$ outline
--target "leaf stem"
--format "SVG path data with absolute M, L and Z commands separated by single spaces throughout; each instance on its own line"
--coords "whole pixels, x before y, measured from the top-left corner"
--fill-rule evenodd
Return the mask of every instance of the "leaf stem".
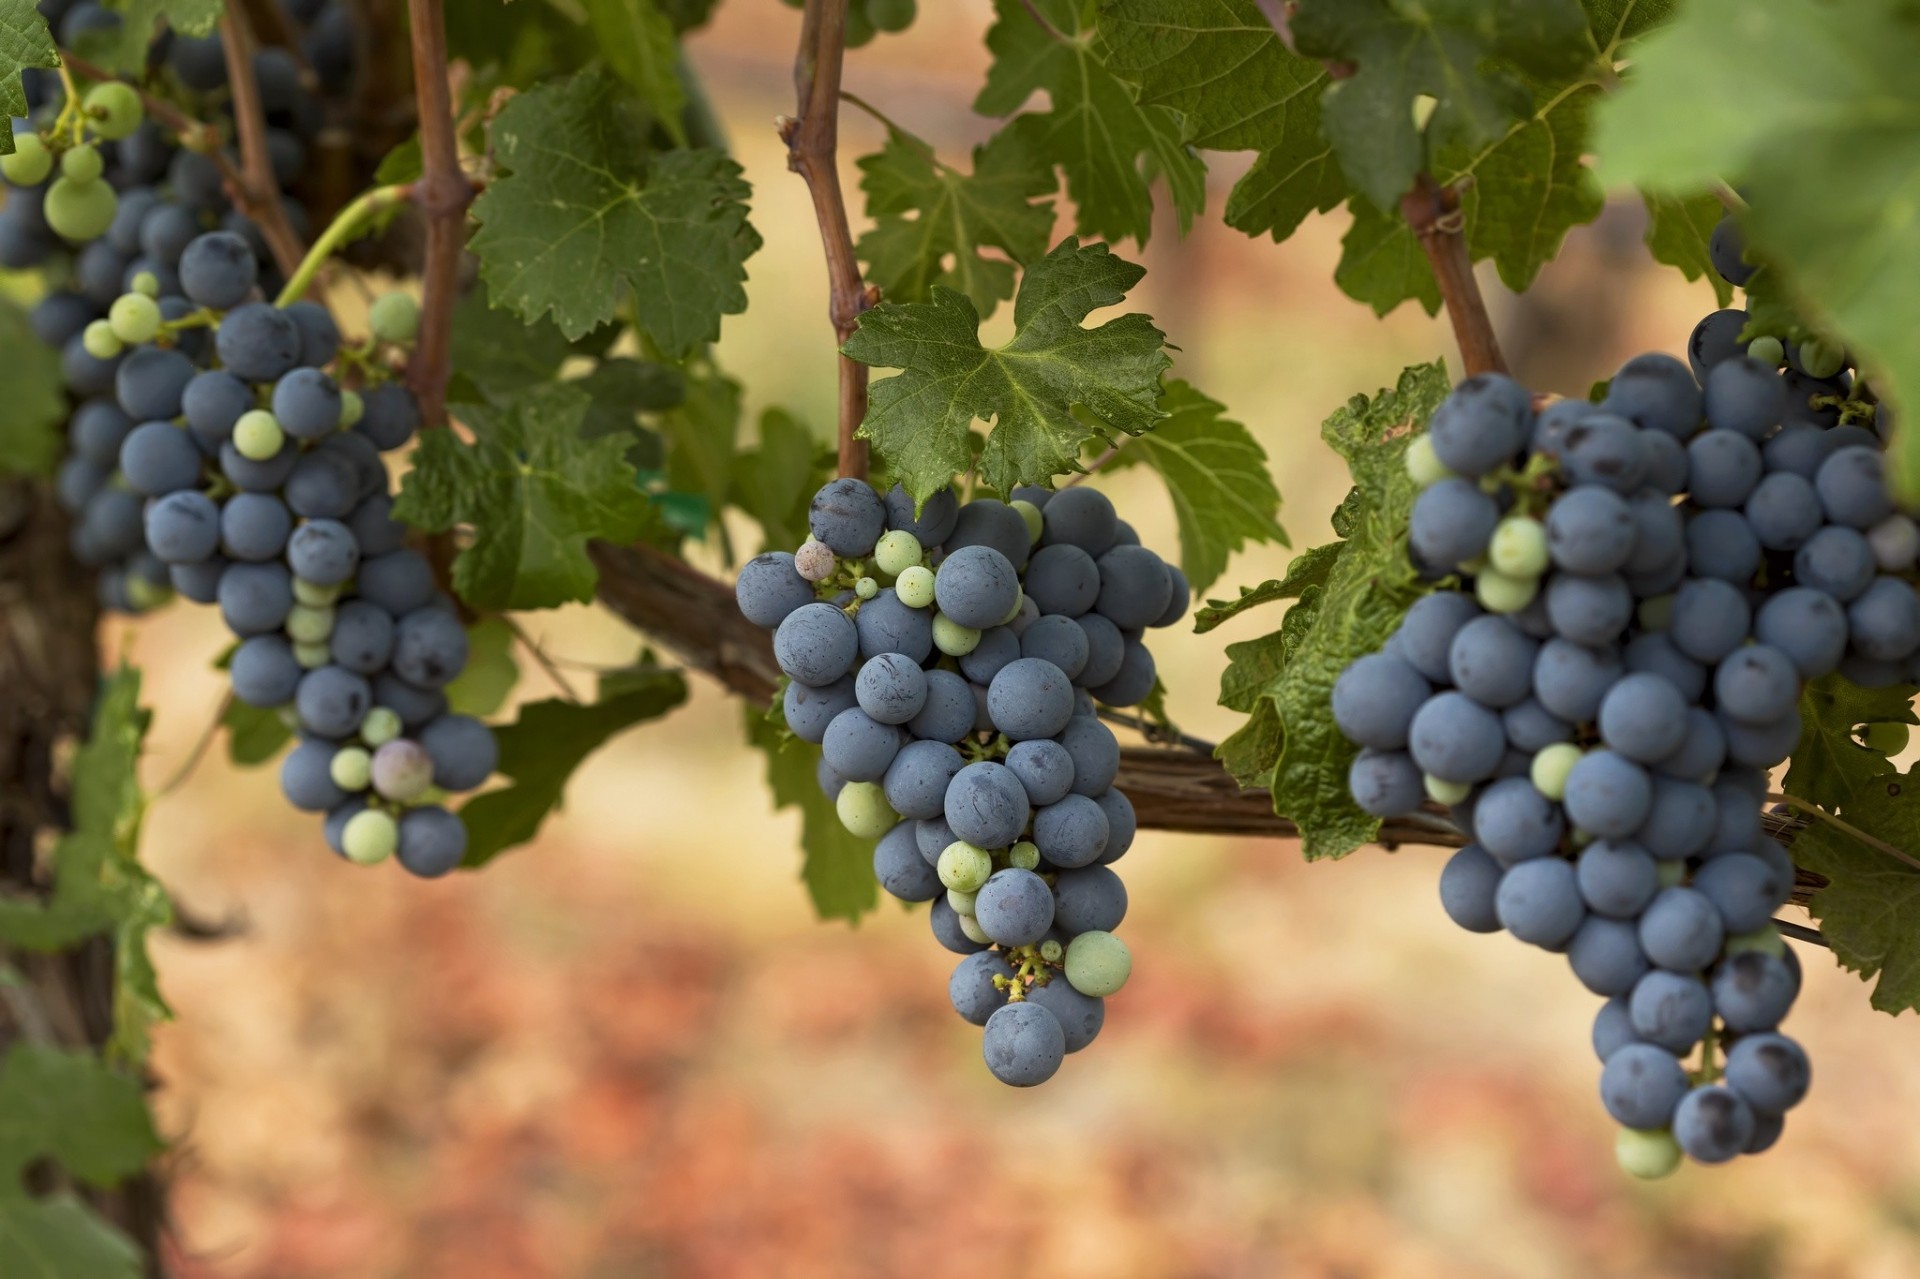
M 820 229 L 830 282 L 829 312 L 839 347 L 855 332 L 860 314 L 878 302 L 878 289 L 862 283 L 837 167 L 837 123 L 848 0 L 807 0 L 794 72 L 799 118 L 781 118 L 778 133 L 788 148 L 788 167 L 807 183 Z M 838 475 L 865 480 L 869 461 L 867 441 L 857 437 L 868 403 L 868 369 L 842 354 L 838 358 Z
M 1814 803 L 1783 792 L 1778 792 L 1767 795 L 1768 800 L 1785 804 L 1791 808 L 1831 827 L 1868 847 L 1899 860 L 1915 870 L 1920 870 L 1920 859 L 1890 843 L 1864 831 Z
M 426 245 L 422 270 L 422 308 L 419 338 L 407 370 L 407 380 L 420 404 L 423 422 L 431 426 L 444 421 L 446 384 L 451 374 L 451 328 L 464 240 L 466 213 L 475 191 L 460 165 L 448 74 L 448 53 L 441 0 L 408 0 L 413 68 L 422 159 L 422 176 L 415 185 L 415 200 L 426 222 Z
M 516 640 L 533 658 L 566 701 L 577 705 L 581 703 L 578 693 L 538 642 L 510 615 L 500 613 L 499 618 Z
M 233 189 L 235 203 L 258 225 L 281 274 L 292 275 L 304 257 L 304 249 L 287 216 L 273 172 L 264 110 L 254 69 L 254 43 L 246 15 L 237 5 L 229 4 L 222 9 L 219 29 L 232 92 L 232 103 L 241 158 L 240 172 L 234 173 L 228 164 L 221 171 Z
M 368 223 L 380 213 L 413 198 L 415 192 L 411 183 L 373 188 L 363 193 L 341 210 L 310 248 L 275 300 L 275 305 L 283 308 L 301 299 L 325 264 L 339 249 L 362 233 Z
M 1458 190 L 1438 184 L 1423 171 L 1401 201 L 1402 213 L 1416 235 L 1432 269 L 1456 337 L 1466 376 L 1507 371 L 1473 268 L 1466 240 Z

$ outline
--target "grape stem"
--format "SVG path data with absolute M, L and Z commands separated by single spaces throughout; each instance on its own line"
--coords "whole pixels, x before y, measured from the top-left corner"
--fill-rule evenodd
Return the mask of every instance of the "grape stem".
M 1466 239 L 1458 189 L 1439 185 L 1424 171 L 1417 175 L 1414 186 L 1402 199 L 1402 213 L 1419 240 L 1437 282 L 1468 376 L 1508 371 L 1473 269 Z
M 274 302 L 276 306 L 284 308 L 301 299 L 313 283 L 322 267 L 343 246 L 359 236 L 377 216 L 414 198 L 416 190 L 410 183 L 373 188 L 363 193 L 339 212 L 299 262 Z
M 240 171 L 232 193 L 235 201 L 259 227 L 282 274 L 293 274 L 305 252 L 281 202 L 268 145 L 266 120 L 253 63 L 254 41 L 246 15 L 234 4 L 222 8 L 219 30 L 232 92 L 232 105 L 241 159 Z
M 1864 831 L 1811 802 L 1783 792 L 1776 792 L 1766 796 L 1770 801 L 1781 803 L 1856 840 L 1864 845 L 1894 858 L 1916 870 L 1920 870 L 1920 859 L 1883 840 Z
M 118 81 L 133 88 L 141 101 L 146 115 L 168 130 L 188 149 L 208 155 L 218 166 L 225 182 L 235 190 L 240 189 L 240 175 L 219 146 L 219 130 L 214 126 L 190 117 L 166 100 L 156 97 L 121 77 L 62 48 L 59 52 L 63 82 L 72 93 L 69 70 L 88 80 L 98 82 Z
M 515 639 L 533 658 L 566 701 L 577 705 L 581 702 L 578 693 L 539 643 L 515 620 L 509 615 L 501 614 L 500 619 Z
M 837 129 L 848 0 L 807 0 L 794 70 L 798 118 L 782 117 L 778 123 L 779 136 L 788 148 L 788 167 L 807 183 L 819 226 L 830 280 L 829 313 L 839 347 L 853 335 L 860 315 L 879 301 L 879 291 L 861 279 L 837 167 Z M 838 473 L 841 477 L 866 479 L 870 454 L 865 440 L 856 437 L 868 404 L 868 369 L 842 354 L 838 358 Z
M 453 112 L 444 17 L 440 0 L 408 0 L 413 70 L 423 174 L 415 186 L 415 200 L 425 220 L 426 244 L 422 269 L 422 304 L 419 337 L 407 368 L 407 380 L 420 405 L 423 422 L 430 427 L 444 422 L 446 385 L 451 373 L 452 315 L 458 292 L 460 261 L 464 246 L 467 209 L 474 197 L 474 186 L 461 167 Z

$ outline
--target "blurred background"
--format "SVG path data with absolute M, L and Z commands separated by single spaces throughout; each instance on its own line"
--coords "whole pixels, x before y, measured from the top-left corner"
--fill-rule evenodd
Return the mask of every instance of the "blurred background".
M 1616 1172 L 1587 1029 L 1595 1006 L 1557 957 L 1450 926 L 1433 890 L 1444 853 L 1416 849 L 1307 866 L 1295 844 L 1144 833 L 1125 862 L 1135 973 L 1094 1046 L 1033 1092 L 997 1086 L 945 995 L 952 956 L 932 943 L 923 914 L 889 902 L 857 928 L 815 922 L 799 881 L 798 816 L 773 812 L 735 703 L 702 682 L 688 707 L 594 756 L 536 845 L 437 884 L 345 865 L 279 797 L 271 770 L 239 774 L 216 751 L 149 813 L 144 854 L 196 915 L 243 920 L 244 934 L 216 945 L 158 939 L 162 984 L 179 1017 L 158 1033 L 159 1119 L 173 1146 L 178 1274 L 196 1279 L 873 1276 L 1146 1277 L 1920 1276 L 1920 1039 L 1911 1023 L 1870 1012 L 1860 983 L 1807 949 L 1808 985 L 1789 1026 L 1815 1053 L 1815 1091 L 1766 1157 L 1642 1186 Z M 1150 273 L 1134 297 L 1178 346 L 1175 371 L 1225 403 L 1268 447 L 1296 547 L 1321 542 L 1347 479 L 1317 426 L 1347 396 L 1392 384 L 1403 365 L 1454 353 L 1448 327 L 1408 306 L 1381 322 L 1330 283 L 1343 221 L 1318 217 L 1282 247 L 1202 221 L 1184 242 L 1167 227 L 1143 253 Z M 833 377 L 818 230 L 771 126 L 792 104 L 789 66 L 800 15 L 769 0 L 733 0 L 690 46 L 756 191 L 750 313 L 727 322 L 719 360 L 748 386 L 749 420 L 776 403 L 831 431 Z M 1640 349 L 1679 352 L 1713 295 L 1645 257 L 1636 205 L 1576 233 L 1524 303 L 1487 282 L 1515 372 L 1536 388 L 1577 394 Z M 985 2 L 925 1 L 916 27 L 850 54 L 846 83 L 959 163 L 993 127 L 968 109 L 985 71 Z M 145 779 L 156 788 L 179 772 L 220 700 L 219 624 L 210 611 L 180 608 L 114 638 L 147 667 L 155 722 Z M 1155 643 L 1178 723 L 1216 741 L 1235 725 L 1214 703 L 1224 644 L 1278 624 L 1269 610 L 1205 638 L 1163 631 Z M 603 612 L 581 608 L 522 619 L 578 680 L 632 658 L 637 637 Z M 1156 480 L 1132 470 L 1101 482 L 1153 546 L 1175 549 L 1173 513 Z M 857 210 L 852 159 L 879 148 L 880 127 L 851 109 L 842 124 L 843 177 Z M 1281 573 L 1288 550 L 1239 556 L 1214 595 Z M 1226 156 L 1212 176 L 1212 219 L 1237 173 Z M 521 697 L 554 695 L 526 662 Z

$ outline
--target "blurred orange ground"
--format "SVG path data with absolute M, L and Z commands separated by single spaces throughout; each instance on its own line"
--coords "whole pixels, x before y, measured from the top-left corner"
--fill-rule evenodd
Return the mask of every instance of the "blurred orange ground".
M 325 852 L 315 823 L 283 806 L 271 770 L 241 775 L 214 758 L 151 810 L 145 853 L 196 914 L 245 918 L 245 936 L 216 945 L 157 942 L 163 985 L 180 1019 L 158 1033 L 159 1117 L 169 1137 L 182 1279 L 946 1279 L 1243 1279 L 1586 1279 L 1911 1279 L 1920 1273 L 1920 1041 L 1912 1021 L 1870 1013 L 1860 984 L 1807 950 L 1808 986 L 1789 1028 L 1812 1046 L 1817 1084 L 1778 1147 L 1763 1158 L 1641 1186 L 1616 1173 L 1586 1032 L 1595 1004 L 1554 956 L 1453 929 L 1434 898 L 1441 853 L 1366 851 L 1339 865 L 1304 865 L 1294 845 L 1144 834 L 1126 861 L 1135 970 L 1099 1041 L 1039 1090 L 1000 1088 L 945 998 L 949 961 L 917 914 L 888 904 L 857 929 L 814 923 L 798 881 L 797 819 L 773 813 L 732 703 L 705 685 L 677 716 L 622 738 L 585 768 L 541 840 L 484 872 L 430 884 L 348 866 Z M 1278 248 L 1205 223 L 1184 245 L 1156 237 L 1140 299 L 1181 347 L 1176 371 L 1227 402 L 1271 451 L 1297 545 L 1321 540 L 1345 479 L 1316 432 L 1330 408 L 1451 347 L 1443 324 L 1405 308 L 1381 323 L 1330 285 L 1341 224 L 1320 218 Z M 750 407 L 791 404 L 824 431 L 833 382 L 816 230 L 765 124 L 781 108 L 795 13 L 763 3 L 729 5 L 694 53 L 734 128 L 768 247 L 751 265 L 754 311 L 729 323 L 719 358 L 747 382 Z M 850 59 L 849 83 L 958 157 L 988 126 L 968 114 L 985 5 L 972 0 L 932 10 L 911 35 Z M 183 606 L 146 625 L 132 641 L 157 713 L 147 780 L 158 786 L 185 758 L 220 695 L 215 619 Z M 1597 231 L 1546 276 L 1578 305 L 1596 277 L 1621 318 L 1572 373 L 1597 379 L 1637 348 L 1680 349 L 1710 293 L 1652 271 L 1594 270 Z M 1255 635 L 1278 615 L 1156 645 L 1182 726 L 1217 738 L 1233 721 L 1214 705 L 1223 642 Z M 525 619 L 557 656 L 592 665 L 630 661 L 637 640 L 604 614 L 577 609 Z M 1153 544 L 1173 549 L 1172 510 L 1146 474 L 1103 480 Z M 1278 572 L 1289 552 L 1276 546 L 1238 557 L 1216 594 Z M 875 149 L 878 128 L 849 115 L 847 154 Z M 522 695 L 551 696 L 535 670 Z

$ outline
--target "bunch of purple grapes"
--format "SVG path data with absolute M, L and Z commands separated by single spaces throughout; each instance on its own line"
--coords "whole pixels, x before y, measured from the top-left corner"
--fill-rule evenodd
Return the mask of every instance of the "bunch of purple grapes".
M 1384 648 L 1351 664 L 1333 688 L 1332 716 L 1361 751 L 1350 769 L 1350 792 L 1367 813 L 1396 817 L 1437 801 L 1470 839 L 1441 874 L 1442 906 L 1457 923 L 1565 954 L 1577 980 L 1605 1000 L 1593 1028 L 1603 1105 L 1621 1126 L 1616 1153 L 1628 1172 L 1660 1177 L 1686 1156 L 1709 1164 L 1768 1149 L 1811 1080 L 1806 1052 L 1777 1029 L 1800 989 L 1800 966 L 1771 919 L 1794 887 L 1792 858 L 1761 826 L 1771 771 L 1801 739 L 1800 695 L 1805 682 L 1835 673 L 1871 685 L 1920 682 L 1920 600 L 1914 585 L 1920 531 L 1889 495 L 1876 421 L 1886 417 L 1822 343 L 1722 342 L 1739 324 L 1711 316 L 1694 336 L 1694 367 L 1655 353 L 1626 363 L 1598 405 L 1564 400 L 1545 405 L 1504 375 L 1477 376 L 1459 385 L 1408 449 L 1407 466 L 1422 489 L 1409 518 L 1409 551 L 1423 574 L 1460 582 L 1418 600 Z M 1732 232 L 1721 233 L 1719 257 L 1740 258 Z
M 948 987 L 955 1011 L 984 1030 L 983 1055 L 995 1078 L 1014 1086 L 1037 1086 L 1095 1038 L 1105 1021 L 1104 999 L 1121 988 L 1130 973 L 1130 952 L 1114 933 L 1127 909 L 1127 891 L 1112 867 L 1136 835 L 1135 811 L 1115 783 L 1121 752 L 1095 705 L 1136 706 L 1151 697 L 1158 681 L 1143 630 L 1177 623 L 1188 609 L 1189 587 L 1181 571 L 1144 547 L 1104 495 L 1088 487 L 1015 489 L 1007 502 L 985 497 L 961 504 L 945 489 L 918 506 L 897 486 L 883 496 L 859 479 L 826 484 L 810 506 L 811 539 L 794 553 L 766 552 L 743 567 L 735 592 L 744 616 L 774 633 L 786 724 L 798 738 L 822 746 L 818 780 L 849 832 L 877 841 L 873 868 L 882 887 L 900 900 L 931 903 L 930 924 L 939 944 L 962 956 Z

